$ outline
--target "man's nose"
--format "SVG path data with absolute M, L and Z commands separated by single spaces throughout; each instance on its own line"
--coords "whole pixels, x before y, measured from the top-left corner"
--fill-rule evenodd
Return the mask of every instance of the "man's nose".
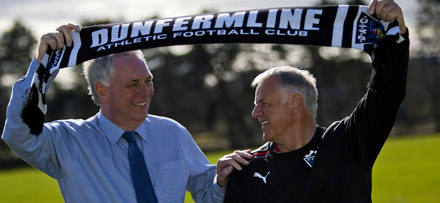
M 257 118 L 262 114 L 261 107 L 259 105 L 255 105 L 254 109 L 253 107 L 252 116 L 253 118 Z

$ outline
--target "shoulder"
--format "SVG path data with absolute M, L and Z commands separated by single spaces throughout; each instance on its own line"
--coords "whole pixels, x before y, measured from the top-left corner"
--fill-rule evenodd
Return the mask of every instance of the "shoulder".
M 60 130 L 63 129 L 67 131 L 78 131 L 82 129 L 89 129 L 94 127 L 92 126 L 98 126 L 96 125 L 97 121 L 97 115 L 91 117 L 86 120 L 82 119 L 70 119 L 58 120 L 46 123 L 45 122 L 45 127 L 54 129 L 55 128 Z
M 250 153 L 253 155 L 255 156 L 253 157 L 263 157 L 267 155 L 270 151 L 270 144 L 271 146 L 270 142 L 267 142 L 255 150 Z
M 89 125 L 90 124 L 86 121 L 88 120 L 78 119 L 68 119 L 64 120 L 58 120 L 47 123 L 48 124 L 53 127 L 58 127 L 75 128 L 80 128 L 80 127 Z
M 183 127 L 180 123 L 173 119 L 166 117 L 162 116 L 154 115 L 149 114 L 146 119 L 145 121 L 149 124 L 159 126 L 168 126 Z
M 149 126 L 155 128 L 155 129 L 172 130 L 180 131 L 184 133 L 189 133 L 187 129 L 181 124 L 175 120 L 170 118 L 161 116 L 153 115 L 149 114 L 145 121 L 146 126 Z

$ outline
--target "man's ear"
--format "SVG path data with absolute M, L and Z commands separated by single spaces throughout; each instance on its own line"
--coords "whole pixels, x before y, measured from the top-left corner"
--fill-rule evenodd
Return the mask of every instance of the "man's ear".
M 101 83 L 99 82 L 98 81 L 95 85 L 95 89 L 99 98 L 101 101 L 101 103 L 107 103 L 108 101 L 109 96 L 107 91 L 108 89 L 108 87 L 107 87 Z
M 289 102 L 289 107 L 293 115 L 297 115 L 302 111 L 303 107 L 303 99 L 302 95 L 298 94 L 294 94 L 290 97 Z

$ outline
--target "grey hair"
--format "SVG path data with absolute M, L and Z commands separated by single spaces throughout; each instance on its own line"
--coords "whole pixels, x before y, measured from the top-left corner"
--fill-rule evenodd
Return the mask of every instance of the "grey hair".
M 135 51 L 131 51 L 113 54 L 97 58 L 88 62 L 84 63 L 83 69 L 83 73 L 87 81 L 88 85 L 88 94 L 91 95 L 92 99 L 95 103 L 95 104 L 100 105 L 101 101 L 98 96 L 97 92 L 95 88 L 96 83 L 100 82 L 105 86 L 109 86 L 111 81 L 113 77 L 114 67 L 114 59 L 121 57 L 128 56 L 135 56 L 142 60 L 147 65 L 145 58 L 141 50 L 137 50 Z
M 312 117 L 315 121 L 316 119 L 318 104 L 317 105 L 318 96 L 318 91 L 316 87 L 316 80 L 313 75 L 306 70 L 302 70 L 294 67 L 286 66 L 282 66 L 269 69 L 258 75 L 252 82 L 251 86 L 255 88 L 265 80 L 273 76 L 277 77 L 278 84 L 283 87 L 291 93 L 285 96 L 282 102 L 286 102 L 289 97 L 294 94 L 300 94 L 304 99 L 305 107 L 307 111 Z

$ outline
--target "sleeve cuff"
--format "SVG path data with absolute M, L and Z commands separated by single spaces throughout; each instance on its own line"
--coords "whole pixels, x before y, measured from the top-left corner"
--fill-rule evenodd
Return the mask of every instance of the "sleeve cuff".
M 37 62 L 35 58 L 34 57 L 30 64 L 27 72 L 24 79 L 24 87 L 28 88 L 29 87 L 31 86 L 33 78 L 40 64 Z
M 33 77 L 33 76 L 40 64 L 37 62 L 36 58 L 33 58 L 31 62 L 28 70 L 25 76 L 26 77 L 28 78 L 29 76 L 32 77 Z
M 399 37 L 396 41 L 397 44 L 399 44 L 403 42 L 404 42 L 404 41 L 409 39 L 409 32 L 408 28 L 406 28 L 406 32 L 403 34 L 399 34 Z
M 216 180 L 215 178 L 214 181 L 214 187 L 215 191 L 219 198 L 223 200 L 223 198 L 226 192 L 226 186 L 224 187 L 219 185 L 217 181 Z

